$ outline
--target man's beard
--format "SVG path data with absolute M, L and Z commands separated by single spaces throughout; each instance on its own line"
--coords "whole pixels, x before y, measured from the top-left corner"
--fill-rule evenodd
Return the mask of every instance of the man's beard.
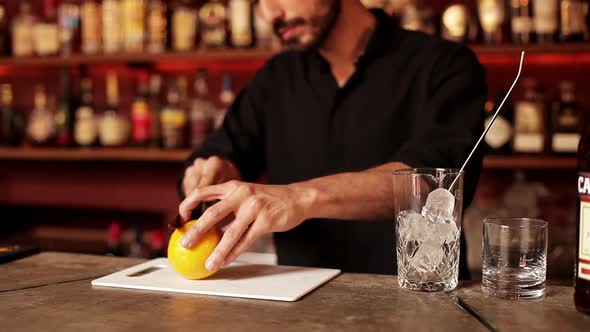
M 273 23 L 273 31 L 279 38 L 285 47 L 295 49 L 315 49 L 321 46 L 334 27 L 341 11 L 341 0 L 331 0 L 330 7 L 326 15 L 312 18 L 308 20 L 300 17 L 294 18 L 288 21 L 278 20 Z M 296 27 L 300 25 L 308 25 L 311 27 L 319 26 L 321 27 L 318 34 L 314 36 L 312 40 L 306 44 L 302 44 L 297 37 L 286 40 L 283 39 L 280 33 L 280 30 L 286 27 Z

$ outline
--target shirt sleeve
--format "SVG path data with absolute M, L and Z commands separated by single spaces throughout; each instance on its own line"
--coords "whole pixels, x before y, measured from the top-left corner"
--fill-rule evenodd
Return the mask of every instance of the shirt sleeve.
M 256 181 L 264 171 L 265 164 L 264 131 L 264 118 L 263 111 L 264 107 L 266 78 L 268 69 L 263 68 L 258 72 L 245 89 L 240 92 L 232 105 L 228 109 L 221 127 L 206 138 L 200 147 L 193 152 L 184 164 L 184 170 L 188 167 L 198 158 L 207 158 L 213 156 L 217 156 L 223 159 L 231 161 L 236 165 L 244 181 Z M 182 186 L 183 174 L 176 185 L 179 195 L 182 200 L 185 196 Z
M 403 162 L 412 167 L 427 167 L 460 168 L 482 133 L 485 115 L 484 106 L 487 93 L 487 89 L 484 70 L 471 50 L 459 45 L 454 51 L 447 52 L 434 61 L 421 92 L 421 101 L 415 111 L 412 131 L 413 135 L 401 146 L 396 155 L 395 160 Z M 474 195 L 482 165 L 484 147 L 480 146 L 477 152 L 472 157 L 465 171 L 464 184 L 464 197 L 466 206 L 470 203 Z

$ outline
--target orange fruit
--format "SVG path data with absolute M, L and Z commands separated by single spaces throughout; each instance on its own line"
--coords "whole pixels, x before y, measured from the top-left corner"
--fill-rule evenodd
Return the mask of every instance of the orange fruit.
M 221 239 L 220 234 L 215 227 L 211 229 L 205 234 L 201 238 L 198 243 L 189 249 L 183 247 L 180 243 L 185 234 L 198 220 L 194 220 L 187 223 L 181 227 L 175 230 L 171 236 L 168 246 L 168 260 L 175 271 L 182 276 L 188 279 L 202 279 L 210 276 L 218 271 L 208 271 L 205 266 L 206 261 Z

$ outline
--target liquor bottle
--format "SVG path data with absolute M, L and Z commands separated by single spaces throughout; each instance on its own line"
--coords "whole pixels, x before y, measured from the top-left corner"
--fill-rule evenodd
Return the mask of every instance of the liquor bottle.
M 197 24 L 197 15 L 195 10 L 187 0 L 180 0 L 173 9 L 172 20 L 172 46 L 175 51 L 188 51 L 194 49 L 198 25 Z
M 63 147 L 70 146 L 73 141 L 73 129 L 74 117 L 73 106 L 71 102 L 70 87 L 70 76 L 66 69 L 61 69 L 61 90 L 60 101 L 59 101 L 55 116 L 56 134 L 56 144 Z
M 160 121 L 161 105 L 160 99 L 161 95 L 162 77 L 158 74 L 153 74 L 150 76 L 149 87 L 149 97 L 148 106 L 151 111 L 150 113 L 151 117 L 150 122 L 150 147 L 161 147 L 161 125 Z
M 275 37 L 271 25 L 262 18 L 258 11 L 254 11 L 254 20 L 255 34 L 256 46 L 257 48 L 269 50 L 274 48 L 276 44 L 275 43 Z
M 231 35 L 231 43 L 233 47 L 240 48 L 248 48 L 253 46 L 253 19 L 252 15 L 253 9 L 250 0 L 230 0 L 228 6 Z
M 478 27 L 473 16 L 466 5 L 454 4 L 445 9 L 442 15 L 441 22 L 441 34 L 443 38 L 453 41 L 463 43 L 475 41 L 476 37 L 477 37 Z
M 573 41 L 584 41 L 587 37 L 586 15 L 588 14 L 587 9 L 587 3 L 581 0 L 560 0 L 560 40 L 568 42 Z
M 146 20 L 147 28 L 147 48 L 148 52 L 157 53 L 165 51 L 167 40 L 167 6 L 165 1 L 161 0 L 149 0 L 147 7 L 147 16 Z
M 101 5 L 95 1 L 97 0 L 85 0 L 81 6 L 81 36 L 82 34 L 81 46 L 82 52 L 86 54 L 95 54 L 100 50 L 102 29 L 101 24 Z
M 22 143 L 25 126 L 23 114 L 13 106 L 13 95 L 12 86 L 9 84 L 2 84 L 0 87 L 0 145 L 17 147 Z
M 576 263 L 574 284 L 574 302 L 577 310 L 590 316 L 590 127 L 587 127 L 579 143 L 577 159 L 578 159 L 578 191 L 579 195 L 578 206 L 578 223 L 577 228 Z
M 523 153 L 541 153 L 544 151 L 545 141 L 544 129 L 545 127 L 543 102 L 538 87 L 537 82 L 533 79 L 525 79 L 525 94 L 523 99 L 515 103 L 515 130 L 513 146 L 514 152 Z
M 582 110 L 575 97 L 575 84 L 571 81 L 562 81 L 560 84 L 560 101 L 553 104 L 552 115 L 552 150 L 556 153 L 576 153 L 580 138 L 582 126 Z
M 489 148 L 490 148 L 489 153 L 496 154 L 509 154 L 511 151 L 514 132 L 512 124 L 513 116 L 511 107 L 505 107 L 503 112 L 499 113 L 493 125 L 485 136 L 485 141 Z M 501 100 L 501 96 L 494 98 L 489 98 L 484 104 L 486 115 L 485 126 L 487 127 L 493 116 Z
M 9 28 L 8 19 L 7 4 L 4 3 L 0 3 L 0 55 L 6 55 L 7 53 L 8 47 L 6 43 L 7 43 L 7 36 L 9 35 L 9 31 L 8 26 Z
M 531 6 L 529 1 L 511 0 L 510 4 L 511 6 L 511 20 L 512 42 L 520 44 L 529 44 L 533 25 Z
M 134 146 L 140 146 L 144 147 L 149 145 L 150 141 L 150 131 L 151 127 L 152 111 L 149 106 L 148 99 L 148 78 L 147 73 L 141 73 L 138 78 L 138 90 L 137 95 L 131 107 L 131 141 Z
M 81 87 L 80 86 L 81 94 L 81 103 L 76 112 L 76 119 L 74 129 L 74 138 L 77 145 L 83 147 L 90 147 L 96 144 L 98 132 L 94 103 L 93 102 L 93 93 L 92 80 L 88 77 L 84 75 L 80 81 Z
M 232 104 L 235 98 L 235 94 L 233 90 L 233 80 L 230 74 L 224 74 L 222 81 L 222 87 L 219 99 L 221 106 L 216 115 L 215 120 L 215 129 L 219 128 L 223 123 L 224 118 L 227 111 Z
M 404 29 L 414 31 L 421 31 L 430 34 L 434 34 L 436 29 L 435 26 L 435 19 L 433 9 L 429 6 L 425 5 L 423 1 L 412 1 L 404 6 L 401 13 L 401 25 Z
M 191 107 L 190 114 L 190 132 L 191 146 L 195 148 L 200 146 L 206 136 L 211 132 L 213 125 L 214 106 L 210 99 L 208 91 L 207 71 L 203 67 L 197 71 L 197 76 L 194 83 L 194 96 Z
M 163 148 L 168 149 L 177 149 L 185 146 L 186 139 L 185 134 L 187 122 L 187 115 L 180 105 L 181 99 L 180 91 L 178 86 L 178 82 L 174 82 L 168 87 L 167 98 L 167 104 L 162 110 L 160 120 L 161 124 L 162 144 Z
M 558 28 L 558 7 L 557 0 L 533 0 L 533 8 L 534 16 L 533 20 L 536 37 L 538 43 L 551 43 L 555 41 L 556 35 Z
M 57 19 L 57 10 L 55 4 L 55 0 L 44 0 L 43 3 L 44 15 L 37 22 L 34 26 L 34 31 L 33 29 L 35 52 L 40 56 L 56 55 L 59 51 L 59 29 Z
M 133 239 L 130 245 L 129 250 L 129 256 L 132 257 L 142 258 L 146 257 L 145 248 L 144 249 L 143 238 L 143 230 L 138 226 L 134 228 L 133 235 Z
M 122 36 L 124 49 L 128 52 L 140 52 L 143 50 L 144 42 L 144 31 L 145 23 L 146 5 L 143 0 L 122 0 L 122 13 L 123 25 Z
M 123 31 L 121 15 L 121 4 L 120 0 L 103 0 L 102 7 L 102 33 L 103 51 L 107 53 L 112 53 L 120 51 L 123 39 Z
M 73 53 L 75 49 L 75 45 L 80 27 L 80 7 L 77 3 L 71 2 L 62 2 L 58 8 L 59 35 L 60 51 L 61 55 L 69 55 Z
M 162 231 L 160 230 L 156 230 L 151 232 L 150 243 L 150 251 L 149 256 L 152 260 L 153 259 L 166 256 L 166 252 L 164 244 L 164 235 Z
M 203 46 L 207 48 L 217 48 L 226 46 L 227 40 L 227 29 L 226 25 L 227 17 L 227 10 L 223 3 L 219 0 L 211 0 L 204 4 L 199 11 L 199 17 L 201 29 L 201 37 Z
M 48 106 L 48 97 L 44 85 L 39 85 L 35 87 L 34 104 L 34 108 L 29 115 L 29 118 L 27 128 L 27 135 L 32 145 L 39 145 L 41 146 L 50 145 L 55 133 L 55 125 L 53 115 Z
M 106 255 L 113 256 L 123 256 L 121 241 L 121 227 L 119 223 L 114 222 L 109 225 L 108 231 L 107 244 L 107 250 Z
M 502 28 L 505 18 L 505 12 L 503 0 L 478 0 L 478 7 L 480 23 L 484 34 L 484 39 L 485 43 L 491 44 L 502 43 Z
M 119 112 L 118 81 L 116 73 L 112 72 L 108 72 L 106 80 L 106 94 L 107 106 L 101 118 L 99 126 L 99 139 L 102 146 L 109 147 L 118 147 L 122 146 L 127 142 L 128 136 L 129 124 L 126 118 Z
M 14 56 L 29 56 L 33 55 L 34 49 L 34 38 L 33 29 L 36 23 L 36 19 L 34 16 L 33 17 L 31 3 L 25 0 L 20 2 L 19 13 L 12 21 L 12 52 Z

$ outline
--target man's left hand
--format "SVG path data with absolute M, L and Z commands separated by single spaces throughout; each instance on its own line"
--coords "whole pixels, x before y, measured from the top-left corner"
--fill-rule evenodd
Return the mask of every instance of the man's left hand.
M 213 270 L 228 265 L 266 233 L 286 231 L 295 227 L 310 217 L 306 214 L 314 198 L 314 192 L 301 186 L 289 185 L 264 185 L 233 181 L 222 184 L 200 188 L 193 191 L 179 206 L 179 212 L 184 221 L 189 220 L 191 212 L 203 201 L 221 200 L 206 210 L 195 225 L 188 231 L 181 241 L 181 245 L 187 248 L 194 246 L 207 231 L 231 215 L 234 219 L 222 229 L 224 231 L 221 241 L 206 262 L 206 269 Z

